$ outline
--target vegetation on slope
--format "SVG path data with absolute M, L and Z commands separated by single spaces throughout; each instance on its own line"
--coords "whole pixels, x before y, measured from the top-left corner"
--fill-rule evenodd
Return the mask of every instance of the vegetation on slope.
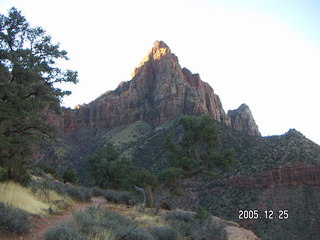
M 13 232 L 18 234 L 30 231 L 31 224 L 30 215 L 40 215 L 42 216 L 50 214 L 60 214 L 74 203 L 71 197 L 65 194 L 60 194 L 52 189 L 45 188 L 36 178 L 31 181 L 38 184 L 36 188 L 34 184 L 28 187 L 24 187 L 12 181 L 0 182 L 0 232 Z
M 114 240 L 118 239 L 137 240 L 163 240 L 188 239 L 192 240 L 209 239 L 213 239 L 222 240 L 226 239 L 226 234 L 225 229 L 226 223 L 219 219 L 212 218 L 210 214 L 205 214 L 201 209 L 196 213 L 188 212 L 177 210 L 159 215 L 155 215 L 152 213 L 142 213 L 135 208 L 124 210 L 123 208 L 121 214 L 115 212 L 104 208 L 91 207 L 81 212 L 74 214 L 73 219 L 69 224 L 60 225 L 48 230 L 46 234 L 46 240 L 92 239 L 96 240 L 105 239 Z
M 41 215 L 47 214 L 51 212 L 59 213 L 72 204 L 71 198 L 64 195 L 59 195 L 56 191 L 48 189 L 38 189 L 26 188 L 16 183 L 12 182 L 4 182 L 0 184 L 0 202 L 4 203 L 12 207 L 21 209 L 29 213 Z

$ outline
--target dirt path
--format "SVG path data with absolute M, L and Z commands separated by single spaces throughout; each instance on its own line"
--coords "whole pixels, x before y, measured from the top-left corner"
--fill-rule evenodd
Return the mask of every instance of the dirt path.
M 47 230 L 52 227 L 61 223 L 62 223 L 70 221 L 74 212 L 77 212 L 82 210 L 89 206 L 91 206 L 106 205 L 107 201 L 103 198 L 99 198 L 93 197 L 89 203 L 78 203 L 76 204 L 70 209 L 62 215 L 53 215 L 41 218 L 38 217 L 34 219 L 33 224 L 33 226 L 30 232 L 31 233 L 26 234 L 9 236 L 4 237 L 0 240 L 45 240 L 44 235 Z

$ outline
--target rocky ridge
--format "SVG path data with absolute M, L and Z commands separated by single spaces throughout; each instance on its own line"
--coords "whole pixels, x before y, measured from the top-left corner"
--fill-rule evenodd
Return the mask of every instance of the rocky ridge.
M 261 136 L 257 125 L 249 108 L 246 104 L 242 104 L 238 109 L 234 110 L 229 110 L 227 114 L 230 119 L 231 125 L 232 128 L 248 134 L 250 135 Z
M 156 126 L 165 122 L 176 118 L 180 115 L 191 115 L 206 114 L 212 117 L 216 120 L 228 126 L 251 135 L 260 135 L 258 128 L 254 121 L 251 113 L 248 107 L 244 109 L 241 107 L 237 110 L 231 112 L 230 116 L 226 114 L 223 108 L 219 97 L 210 86 L 208 83 L 202 81 L 199 74 L 194 74 L 186 68 L 182 68 L 177 57 L 163 41 L 156 41 L 153 47 L 132 74 L 132 80 L 125 82 L 121 82 L 117 88 L 113 91 L 109 91 L 90 103 L 73 109 L 63 109 L 61 116 L 53 116 L 51 119 L 52 124 L 58 126 L 64 133 L 72 133 L 80 129 L 86 128 L 95 129 L 96 134 L 99 134 L 99 129 L 104 129 L 109 130 L 122 125 L 128 125 L 140 120 L 144 121 L 152 126 Z

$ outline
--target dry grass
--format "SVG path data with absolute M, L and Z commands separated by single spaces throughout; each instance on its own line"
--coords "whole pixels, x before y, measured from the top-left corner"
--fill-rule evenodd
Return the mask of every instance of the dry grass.
M 11 182 L 0 183 L 0 201 L 12 206 L 13 207 L 22 209 L 30 213 L 42 215 L 45 215 L 47 210 L 50 208 L 50 205 L 39 200 L 33 195 L 31 191 L 15 183 Z
M 22 187 L 22 186 L 11 181 L 0 183 L 0 201 L 9 205 L 15 208 L 23 209 L 27 212 L 34 214 L 43 215 L 50 213 L 61 213 L 64 209 L 68 207 L 72 204 L 72 199 L 62 196 L 51 190 L 43 191 L 37 191 L 34 195 L 30 189 Z
M 166 224 L 162 216 L 154 214 L 154 209 L 145 209 L 144 211 L 140 211 L 140 206 L 136 206 L 129 208 L 125 208 L 121 211 L 122 210 L 118 211 L 116 210 L 114 211 L 120 212 L 125 216 L 129 217 L 129 218 L 138 222 L 140 226 L 148 227 L 155 226 L 162 226 Z
M 62 214 L 64 210 L 71 206 L 75 202 L 68 196 L 63 196 L 59 194 L 53 190 L 37 190 L 34 195 L 35 195 L 36 198 L 45 203 L 49 204 L 52 212 L 58 214 Z
M 94 234 L 90 236 L 89 235 L 89 240 L 116 240 L 116 236 L 112 231 L 107 230 Z

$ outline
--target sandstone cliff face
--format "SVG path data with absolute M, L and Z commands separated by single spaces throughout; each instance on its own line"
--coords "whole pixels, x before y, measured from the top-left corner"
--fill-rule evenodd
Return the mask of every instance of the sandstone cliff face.
M 249 108 L 246 104 L 242 104 L 238 109 L 234 110 L 229 110 L 227 115 L 230 117 L 231 125 L 232 128 L 248 134 L 250 135 L 261 136 L 261 132 L 260 134 L 257 124 L 255 122 L 251 112 Z
M 107 92 L 92 102 L 83 106 L 79 106 L 75 109 L 64 109 L 61 116 L 56 116 L 52 119 L 52 123 L 59 126 L 62 131 L 67 133 L 71 133 L 83 128 L 98 129 L 111 129 L 118 126 L 127 125 L 139 120 L 144 121 L 153 126 L 156 126 L 169 120 L 174 119 L 180 115 L 206 114 L 212 117 L 216 120 L 228 126 L 232 126 L 241 131 L 254 135 L 260 134 L 255 124 L 251 114 L 249 116 L 247 111 L 234 118 L 234 126 L 232 123 L 229 116 L 225 114 L 219 97 L 209 85 L 201 80 L 199 74 L 194 74 L 186 68 L 181 68 L 177 57 L 173 54 L 168 46 L 163 41 L 157 41 L 151 50 L 134 71 L 132 75 L 132 80 L 120 83 L 116 90 Z

